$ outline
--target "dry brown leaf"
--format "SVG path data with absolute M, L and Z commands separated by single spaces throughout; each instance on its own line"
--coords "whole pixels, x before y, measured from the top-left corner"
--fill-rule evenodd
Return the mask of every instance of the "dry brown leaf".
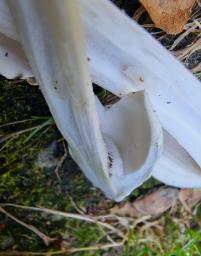
M 111 213 L 113 214 L 117 214 L 123 216 L 127 216 L 139 218 L 140 217 L 148 215 L 149 216 L 156 216 L 161 214 L 170 208 L 174 205 L 178 197 L 178 189 L 172 188 L 161 188 L 156 191 L 149 194 L 142 198 L 138 199 L 131 203 L 126 203 L 123 207 L 119 208 L 120 207 L 116 206 L 111 209 Z
M 116 214 L 122 216 L 127 216 L 131 217 L 138 218 L 145 216 L 150 216 L 154 217 L 159 215 L 163 213 L 170 208 L 173 207 L 178 199 L 186 204 L 189 209 L 193 207 L 200 201 L 201 201 L 201 190 L 185 189 L 180 189 L 165 187 L 161 187 L 163 188 L 160 188 L 156 191 L 137 199 L 133 202 L 128 202 L 123 205 L 117 205 L 110 210 L 111 214 Z
M 200 200 L 201 202 L 201 190 L 185 189 L 181 189 L 179 193 L 179 198 L 186 202 L 187 206 L 191 208 L 195 206 Z
M 155 23 L 156 27 L 160 28 L 169 34 L 176 34 L 180 33 L 183 29 L 184 26 L 187 22 L 189 18 L 189 15 L 194 4 L 195 4 L 196 0 L 140 0 L 140 1 L 144 7 L 145 7 L 154 23 Z

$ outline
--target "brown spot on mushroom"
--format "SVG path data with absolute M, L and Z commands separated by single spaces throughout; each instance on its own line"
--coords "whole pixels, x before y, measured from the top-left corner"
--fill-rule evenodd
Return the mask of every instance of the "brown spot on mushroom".
M 113 164 L 113 160 L 109 152 L 108 155 L 108 161 L 109 175 L 110 179 L 112 177 L 112 173 L 111 169 Z

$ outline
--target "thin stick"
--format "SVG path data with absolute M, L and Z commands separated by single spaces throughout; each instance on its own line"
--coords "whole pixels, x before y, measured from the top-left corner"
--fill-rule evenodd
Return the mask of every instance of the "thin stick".
M 80 208 L 70 195 L 68 195 L 72 205 L 79 214 L 84 215 L 87 213 L 85 212 L 84 211 L 84 210 Z
M 64 142 L 63 143 L 64 153 L 62 157 L 60 159 L 55 170 L 55 173 L 59 182 L 61 183 L 62 182 L 60 177 L 59 173 L 58 173 L 60 168 L 63 164 L 68 154 L 67 149 Z
M 123 246 L 123 241 L 113 244 L 106 244 L 100 245 L 102 244 L 93 246 L 78 248 L 72 248 L 67 251 L 69 253 L 79 252 L 84 251 L 91 251 L 100 250 L 112 248 L 117 247 Z
M 120 247 L 124 245 L 124 242 L 122 241 L 115 244 L 98 244 L 94 246 L 85 247 L 77 248 L 71 248 L 66 250 L 62 250 L 53 252 L 28 252 L 12 251 L 0 253 L 0 255 L 4 256 L 9 255 L 27 255 L 25 256 L 34 255 L 49 255 L 47 256 L 62 254 L 66 253 L 71 254 L 71 253 L 87 251 L 92 251 L 103 250 L 116 247 Z
M 0 139 L 0 143 L 2 143 L 7 140 L 11 138 L 16 137 L 24 133 L 28 132 L 32 130 L 40 127 L 41 125 L 42 124 L 31 127 L 21 130 L 11 133 L 5 136 L 2 136 L 4 137 Z
M 9 143 L 13 140 L 15 139 L 13 137 L 11 138 L 0 148 L 0 152 L 9 145 Z
M 102 226 L 98 224 L 98 226 L 100 230 L 104 235 L 104 237 L 105 235 L 109 242 L 111 242 L 112 244 L 116 244 L 116 243 L 110 236 L 103 228 Z
M 17 208 L 19 208 L 27 210 L 31 210 L 40 212 L 44 212 L 55 215 L 61 216 L 65 218 L 71 218 L 79 220 L 81 220 L 92 223 L 101 225 L 101 226 L 110 230 L 116 233 L 120 237 L 124 238 L 124 234 L 119 230 L 111 225 L 110 224 L 99 221 L 92 217 L 87 215 L 83 215 L 71 213 L 67 213 L 56 210 L 54 210 L 46 208 L 31 207 L 14 204 L 8 203 L 4 203 L 6 204 L 0 204 L 3 206 L 9 206 Z
M 192 26 L 192 27 L 189 28 L 176 39 L 172 45 L 169 50 L 173 51 L 180 42 L 190 33 L 197 27 L 197 24 L 194 23 Z
M 34 121 L 36 119 L 25 119 L 23 120 L 15 121 L 7 123 L 0 125 L 0 128 L 7 126 L 12 125 L 18 124 L 30 121 Z
M 29 225 L 23 222 L 9 213 L 4 209 L 1 206 L 0 208 L 0 212 L 4 214 L 8 217 L 13 220 L 19 224 L 32 231 L 33 232 L 42 239 L 45 244 L 46 245 L 48 246 L 51 241 L 56 240 L 53 238 L 51 238 L 47 236 L 40 231 L 35 227 L 31 225 Z

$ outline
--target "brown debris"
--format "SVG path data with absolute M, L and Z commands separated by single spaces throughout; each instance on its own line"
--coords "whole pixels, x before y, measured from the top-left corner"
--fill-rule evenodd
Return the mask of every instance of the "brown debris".
M 177 57 L 179 60 L 183 60 L 185 59 L 196 51 L 201 49 L 201 38 L 199 38 L 196 42 L 189 46 L 185 48 L 175 51 L 172 52 L 176 58 Z
M 177 199 L 178 193 L 178 189 L 172 188 L 161 188 L 156 191 L 149 194 L 144 197 L 137 199 L 133 202 L 132 203 L 128 202 L 124 206 L 120 208 L 117 206 L 111 209 L 111 213 L 116 214 L 123 216 L 127 216 L 134 217 L 138 218 L 147 215 L 156 216 L 161 214 L 170 208 L 174 205 Z
M 180 190 L 175 188 L 166 187 L 162 187 L 155 191 L 135 200 L 134 202 L 128 202 L 124 204 L 124 205 L 120 207 L 117 205 L 111 209 L 111 214 L 116 214 L 122 216 L 126 216 L 138 218 L 145 216 L 157 217 L 158 216 L 174 206 L 178 200 L 185 203 L 189 209 L 195 206 L 201 199 L 201 190 L 185 189 Z
M 179 198 L 186 202 L 187 206 L 191 208 L 195 206 L 200 200 L 201 202 L 201 190 L 199 189 L 181 189 L 179 193 Z
M 145 10 L 144 6 L 141 5 L 135 12 L 132 18 L 133 18 L 137 23 L 141 17 L 146 11 L 146 8 Z
M 141 4 L 145 7 L 156 26 L 157 27 L 165 31 L 166 33 L 171 34 L 177 34 L 181 32 L 182 32 L 184 26 L 187 22 L 188 21 L 191 10 L 196 1 L 197 0 L 140 0 Z

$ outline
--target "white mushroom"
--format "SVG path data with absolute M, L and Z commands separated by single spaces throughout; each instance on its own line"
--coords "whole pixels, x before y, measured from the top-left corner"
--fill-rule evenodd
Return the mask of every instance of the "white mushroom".
M 153 168 L 155 177 L 171 185 L 186 187 L 201 187 L 201 157 L 200 153 L 201 145 L 201 117 L 201 84 L 154 39 L 138 25 L 127 17 L 108 1 L 93 0 L 93 5 L 90 1 L 80 0 L 81 12 L 85 33 L 87 54 L 93 81 L 117 95 L 122 96 L 134 91 L 146 90 L 165 130 L 165 148 L 162 157 L 154 167 L 155 162 L 160 152 L 161 144 L 161 136 L 160 127 L 149 103 L 147 95 L 141 92 L 126 96 L 109 110 L 105 110 L 98 101 L 96 105 L 100 120 L 100 126 L 96 114 L 92 90 L 90 85 L 84 89 L 81 85 L 86 79 L 90 83 L 83 46 L 83 42 L 79 33 L 75 35 L 72 27 L 72 37 L 64 26 L 58 31 L 58 22 L 67 24 L 67 12 L 71 10 L 64 7 L 62 11 L 54 10 L 68 3 L 68 1 L 56 2 L 55 7 L 50 13 L 42 15 L 46 1 L 40 3 L 30 0 L 13 1 L 15 8 L 11 7 L 15 16 L 19 14 L 17 18 L 22 37 L 24 41 L 23 45 L 34 72 L 40 83 L 42 91 L 49 105 L 58 126 L 71 147 L 73 157 L 89 178 L 109 196 L 119 200 L 148 178 Z M 69 84 L 73 84 L 71 78 L 75 76 L 75 72 L 69 69 L 69 53 L 62 49 L 62 40 L 67 38 L 71 40 L 80 41 L 79 45 L 69 48 L 72 53 L 71 59 L 79 52 L 80 64 L 73 62 L 74 69 L 80 70 L 79 74 L 85 74 L 85 79 L 80 75 L 79 83 L 73 88 L 69 88 Z M 7 7 L 4 0 L 0 0 L 0 5 L 0 32 L 19 40 Z M 83 109 L 80 105 L 82 93 L 89 103 L 88 122 L 83 121 Z M 51 88 L 55 81 L 55 74 L 59 81 L 59 88 L 57 92 Z M 57 11 L 58 20 L 50 16 Z M 72 24 L 77 23 L 76 18 L 72 17 Z M 86 127 L 80 127 L 82 122 L 86 123 Z M 190 174 L 193 178 L 191 183 L 188 178 Z M 110 151 L 112 151 L 112 164 L 107 158 L 111 161 Z M 62 39 L 55 37 L 58 32 Z M 176 151 L 178 156 L 177 161 L 174 156 Z M 78 114 L 74 108 L 80 109 Z M 80 142 L 83 148 L 79 148 Z M 5 20 L 1 19 L 4 14 Z M 48 11 L 50 5 L 48 0 Z M 72 74 L 69 79 L 68 74 Z
M 168 132 L 164 131 L 164 148 L 163 153 L 161 157 L 157 163 L 152 174 L 156 179 L 160 180 L 166 184 L 173 186 L 184 188 L 201 188 L 201 170 L 199 166 L 195 161 L 188 153 L 185 149 L 180 146 L 177 142 Z
M 0 73 L 9 79 L 18 78 L 24 79 L 29 78 L 33 76 L 32 72 L 22 49 L 20 45 L 17 41 L 11 39 L 4 35 L 4 34 L 0 33 Z
M 69 143 L 70 151 L 72 156 L 91 181 L 105 192 L 107 196 L 116 200 L 120 200 L 143 182 L 150 177 L 153 167 L 160 153 L 162 141 L 162 133 L 160 125 L 146 94 L 140 92 L 126 96 L 114 105 L 110 109 L 106 110 L 101 106 L 97 98 L 97 107 L 101 116 L 99 121 L 96 110 L 95 99 L 89 74 L 88 67 L 87 58 L 84 52 L 84 43 L 78 9 L 77 1 L 65 0 L 56 1 L 52 0 L 34 1 L 36 0 L 8 0 L 9 6 L 24 49 L 34 74 L 38 81 L 42 92 L 47 102 L 54 117 L 58 127 Z M 48 9 L 48 12 L 43 12 Z

